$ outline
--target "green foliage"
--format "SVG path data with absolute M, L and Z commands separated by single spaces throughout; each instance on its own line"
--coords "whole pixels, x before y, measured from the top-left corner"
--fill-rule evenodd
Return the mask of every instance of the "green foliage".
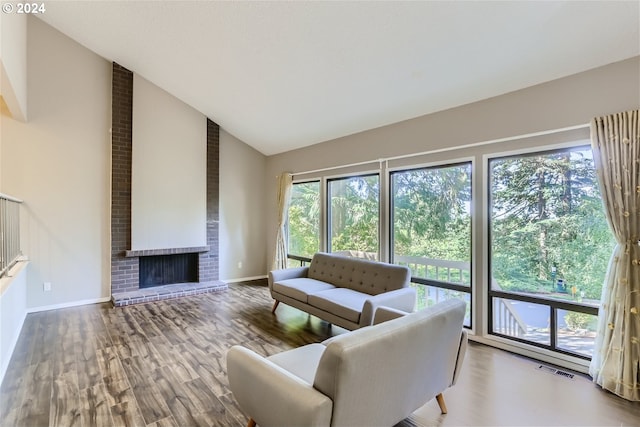
M 565 314 L 564 319 L 567 326 L 570 330 L 574 331 L 582 329 L 586 329 L 595 321 L 595 317 L 591 315 L 585 313 L 573 312 L 570 311 Z
M 541 155 L 493 160 L 491 164 L 491 183 L 492 205 L 491 222 L 492 274 L 503 290 L 536 293 L 555 293 L 555 280 L 562 277 L 570 288 L 575 287 L 575 298 L 599 299 L 604 275 L 614 242 L 603 212 L 594 169 L 590 157 L 590 150 L 575 150 Z
M 310 257 L 319 250 L 320 224 L 320 209 L 319 190 L 320 183 L 316 181 L 293 185 L 290 205 L 288 213 L 289 253 L 304 256 Z
M 379 175 L 370 175 L 333 180 L 329 182 L 331 246 L 332 252 L 350 250 L 378 253 L 379 195 Z
M 438 259 L 470 262 L 471 234 L 471 221 L 469 209 L 471 200 L 471 172 L 470 163 L 454 166 L 412 170 L 397 172 L 392 175 L 393 213 L 393 234 L 394 254 L 399 255 L 417 256 Z

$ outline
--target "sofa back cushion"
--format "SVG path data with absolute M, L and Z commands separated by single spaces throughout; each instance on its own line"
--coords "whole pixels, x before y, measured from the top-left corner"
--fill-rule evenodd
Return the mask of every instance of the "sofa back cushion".
M 409 286 L 411 273 L 407 267 L 327 253 L 317 253 L 313 256 L 308 273 L 308 277 L 330 283 L 338 287 L 347 288 L 372 295 L 375 295 Z
M 466 306 L 462 301 L 452 299 L 418 312 L 332 338 L 325 343 L 327 347 L 320 360 L 314 381 L 314 387 L 333 400 L 332 426 L 389 426 L 394 425 L 453 384 L 453 381 Z

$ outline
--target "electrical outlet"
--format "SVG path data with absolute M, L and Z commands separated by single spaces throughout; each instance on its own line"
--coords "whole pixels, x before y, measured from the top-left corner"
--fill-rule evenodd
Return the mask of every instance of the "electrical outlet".
M 238 265 L 238 269 L 242 269 L 242 261 L 239 261 L 237 265 Z
M 44 282 L 43 285 L 43 292 L 44 290 L 46 292 L 51 291 L 51 282 Z

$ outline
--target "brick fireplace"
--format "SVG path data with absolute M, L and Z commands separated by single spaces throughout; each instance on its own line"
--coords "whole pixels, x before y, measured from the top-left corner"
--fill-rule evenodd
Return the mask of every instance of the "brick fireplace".
M 111 279 L 112 301 L 115 306 L 122 306 L 131 304 L 224 290 L 228 286 L 219 280 L 218 257 L 219 213 L 218 209 L 219 189 L 219 126 L 207 118 L 206 143 L 207 147 L 206 172 L 206 246 L 186 248 L 164 248 L 148 250 L 132 250 L 131 238 L 132 224 L 131 216 L 132 174 L 133 87 L 133 73 L 113 62 L 112 93 L 112 172 L 111 227 Z M 196 281 L 187 281 L 140 288 L 140 258 L 171 256 L 173 255 L 189 255 L 196 264 Z

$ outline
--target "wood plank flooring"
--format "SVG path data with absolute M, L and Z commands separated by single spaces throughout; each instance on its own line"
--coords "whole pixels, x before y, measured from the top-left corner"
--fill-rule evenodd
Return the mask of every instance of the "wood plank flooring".
M 347 332 L 281 303 L 274 317 L 271 313 L 272 302 L 264 283 L 231 284 L 227 291 L 118 308 L 100 304 L 36 313 L 28 315 L 0 391 L 0 426 L 146 426 L 153 427 L 190 426 L 244 426 L 247 418 L 234 400 L 226 378 L 226 350 L 238 343 L 266 356 Z M 640 426 L 640 405 L 626 401 L 601 390 L 579 373 L 572 379 L 560 378 L 536 369 L 540 363 L 481 345 L 471 343 L 458 384 L 444 393 L 449 413 L 442 416 L 435 401 L 430 402 L 396 427 L 482 425 L 551 425 Z

